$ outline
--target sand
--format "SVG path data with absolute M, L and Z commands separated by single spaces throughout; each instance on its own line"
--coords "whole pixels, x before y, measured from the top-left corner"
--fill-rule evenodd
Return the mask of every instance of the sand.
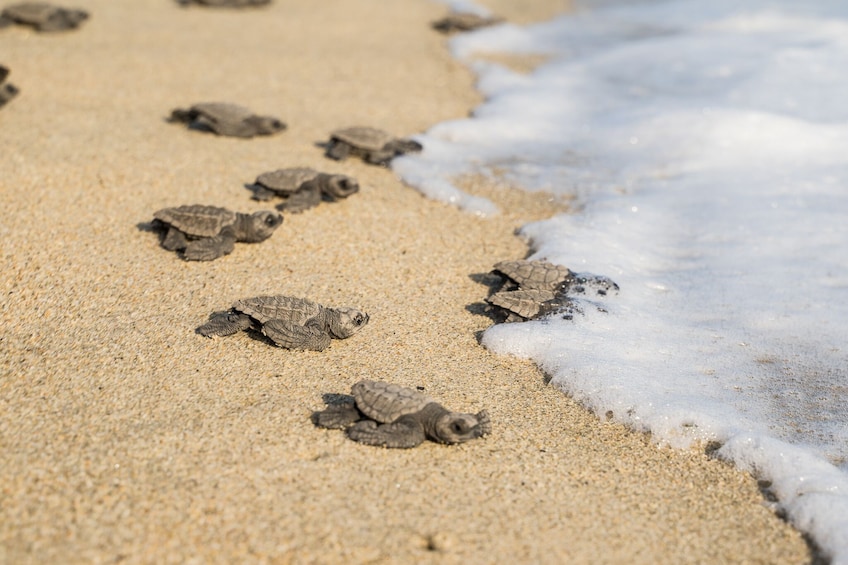
M 468 275 L 487 272 L 497 260 L 523 257 L 528 249 L 513 230 L 550 210 L 544 196 L 528 196 L 480 179 L 466 179 L 466 185 L 510 206 L 507 214 L 484 220 L 422 197 L 388 170 L 357 161 L 331 162 L 316 145 L 335 127 L 364 123 L 406 135 L 466 114 L 479 102 L 470 73 L 449 57 L 444 38 L 427 27 L 445 8 L 428 0 L 279 0 L 269 9 L 238 12 L 180 8 L 167 0 L 80 0 L 93 16 L 79 31 L 44 36 L 17 26 L 0 31 L 0 58 L 22 93 L 0 112 L 2 284 L 0 362 L 0 562 L 547 563 L 806 562 L 812 557 L 805 541 L 766 504 L 755 479 L 698 450 L 674 451 L 587 412 L 558 390 L 528 361 L 493 355 L 477 344 L 477 335 L 492 323 L 478 309 L 487 289 Z M 283 226 L 264 244 L 239 244 L 231 255 L 211 263 L 187 263 L 163 249 L 144 226 L 157 208 L 198 202 L 251 212 L 269 205 L 252 201 L 245 185 L 266 170 L 302 165 L 355 176 L 363 187 L 359 195 L 297 215 L 287 214 Z M 308 418 L 327 392 L 343 392 L 363 377 L 419 387 L 457 411 L 489 410 L 495 427 L 492 436 L 456 447 L 427 443 L 413 450 L 389 450 L 356 444 L 337 431 L 314 429 Z M 246 333 L 213 341 L 193 333 L 197 325 L 238 298 L 270 293 L 304 296 L 329 305 L 354 305 L 370 313 L 371 323 L 359 334 L 320 353 L 284 351 Z M 286 120 L 290 129 L 278 136 L 243 141 L 194 132 L 164 121 L 172 108 L 209 100 L 233 101 Z M 566 6 L 561 2 L 502 2 L 486 4 L 511 18 L 547 17 Z

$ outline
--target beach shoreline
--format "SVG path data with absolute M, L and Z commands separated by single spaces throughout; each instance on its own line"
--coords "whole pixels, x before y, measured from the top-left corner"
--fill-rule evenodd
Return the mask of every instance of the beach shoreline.
M 491 355 L 476 340 L 492 322 L 474 308 L 487 293 L 470 275 L 487 273 L 496 261 L 525 257 L 528 247 L 513 231 L 549 209 L 543 195 L 525 196 L 471 177 L 464 186 L 506 205 L 497 217 L 482 219 L 420 196 L 388 170 L 356 161 L 330 162 L 317 145 L 336 127 L 363 124 L 410 136 L 441 121 L 464 117 L 480 100 L 470 72 L 451 58 L 444 39 L 427 26 L 446 11 L 443 5 L 422 0 L 395 5 L 375 0 L 277 3 L 262 10 L 217 11 L 146 0 L 130 8 L 105 0 L 88 0 L 92 18 L 73 33 L 46 36 L 13 27 L 0 31 L 0 53 L 21 93 L 0 111 L 0 151 L 5 177 L 0 191 L 9 214 L 3 229 L 4 289 L 0 437 L 0 561 L 13 562 L 406 562 L 808 562 L 812 555 L 802 536 L 767 507 L 755 479 L 697 450 L 678 451 L 653 444 L 650 437 L 597 418 L 545 382 L 545 376 L 527 360 Z M 263 244 L 237 244 L 233 254 L 210 263 L 187 263 L 160 247 L 155 235 L 137 227 L 165 206 L 200 203 L 253 212 L 270 206 L 252 201 L 246 187 L 259 173 L 287 166 L 307 166 L 357 177 L 363 190 L 347 199 L 293 215 Z M 345 393 L 360 379 L 386 380 L 422 389 L 453 410 L 491 413 L 492 436 L 455 447 L 427 443 L 413 450 L 386 450 L 354 444 L 337 431 L 315 429 L 308 418 L 326 393 Z M 307 297 L 326 305 L 359 307 L 371 315 L 367 328 L 321 353 L 285 351 L 245 334 L 211 340 L 193 333 L 209 314 L 242 297 L 276 293 Z M 170 109 L 212 99 L 235 102 L 282 118 L 290 127 L 280 135 L 250 140 L 220 138 L 165 123 Z M 565 6 L 555 1 L 517 3 L 481 2 L 509 19 L 549 16 Z

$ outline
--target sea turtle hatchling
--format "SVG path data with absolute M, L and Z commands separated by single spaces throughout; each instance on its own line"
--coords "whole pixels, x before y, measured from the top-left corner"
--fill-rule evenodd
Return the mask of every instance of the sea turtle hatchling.
M 209 321 L 197 328 L 197 333 L 209 337 L 231 335 L 240 331 L 251 329 L 262 333 L 277 345 L 284 348 L 322 351 L 330 345 L 331 338 L 342 339 L 349 338 L 363 328 L 369 322 L 369 316 L 360 310 L 348 307 L 330 308 L 306 299 L 279 295 L 275 296 L 261 296 L 236 301 L 228 311 L 214 313 L 210 316 Z
M 164 248 L 170 250 L 183 250 L 183 256 L 186 260 L 197 261 L 209 261 L 232 252 L 235 242 L 257 243 L 267 239 L 283 222 L 282 216 L 272 211 L 261 211 L 250 214 L 234 212 L 224 208 L 202 205 L 185 205 L 180 207 L 166 208 L 155 212 L 153 226 L 165 232 L 162 242 Z
M 326 156 L 336 160 L 343 160 L 349 156 L 356 156 L 371 164 L 386 165 L 395 157 L 406 153 L 421 151 L 422 145 L 416 141 L 409 139 L 397 138 L 382 130 L 370 127 L 355 126 L 336 130 L 330 134 L 330 140 L 327 145 Z
M 41 2 L 26 2 L 8 6 L 0 12 L 0 28 L 15 23 L 30 26 L 36 30 L 42 32 L 63 31 L 77 28 L 90 16 L 86 11 L 78 9 L 68 9 Z
M 359 186 L 356 180 L 344 175 L 322 173 L 308 167 L 297 167 L 281 169 L 264 173 L 258 176 L 252 188 L 254 194 L 253 198 L 262 201 L 268 200 L 275 195 L 285 198 L 285 202 L 277 206 L 277 209 L 292 212 L 300 212 L 318 205 L 322 200 L 335 201 L 345 198 L 359 191 Z
M 540 318 L 552 313 L 562 313 L 565 318 L 571 318 L 573 314 L 582 312 L 580 306 L 575 300 L 575 295 L 594 294 L 605 297 L 609 291 L 619 291 L 618 285 L 607 277 L 573 272 L 566 267 L 541 260 L 516 260 L 498 262 L 494 267 L 493 274 L 500 276 L 503 280 L 501 287 L 493 292 L 486 300 L 506 323 Z
M 179 5 L 186 6 L 194 4 L 211 7 L 237 8 L 263 6 L 271 4 L 271 0 L 176 0 Z
M 287 125 L 277 118 L 270 116 L 262 116 L 254 114 L 251 110 L 235 104 L 219 102 L 197 103 L 186 109 L 177 108 L 172 111 L 169 121 L 173 123 L 185 123 L 192 129 L 212 132 L 218 135 L 242 138 L 251 138 L 255 136 L 262 136 L 273 135 L 286 129 Z
M 4 66 L 0 65 L 0 107 L 4 106 L 8 102 L 17 95 L 19 91 L 17 87 L 5 81 L 10 71 Z
M 464 32 L 498 24 L 503 22 L 502 18 L 490 16 L 483 16 L 475 13 L 465 12 L 455 12 L 449 14 L 445 17 L 432 23 L 433 28 L 443 33 Z
M 360 443 L 391 448 L 410 448 L 418 446 L 426 439 L 445 444 L 456 444 L 482 437 L 491 433 L 491 421 L 485 409 L 475 414 L 452 412 L 421 392 L 389 383 L 364 380 L 353 385 L 351 391 L 352 397 L 346 397 L 344 404 L 330 404 L 327 409 L 313 413 L 312 420 L 315 425 L 326 428 L 341 429 L 347 428 L 347 436 Z

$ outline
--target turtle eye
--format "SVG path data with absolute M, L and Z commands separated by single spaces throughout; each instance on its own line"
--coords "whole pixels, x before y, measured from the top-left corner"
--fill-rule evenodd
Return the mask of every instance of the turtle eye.
M 271 226 L 275 226 L 278 222 L 278 217 L 276 216 L 268 216 L 265 220 L 266 225 Z
M 362 324 L 364 320 L 364 319 L 362 315 L 356 315 L 354 319 L 354 324 L 357 325 L 357 326 Z
M 461 422 L 453 422 L 451 425 L 451 429 L 454 433 L 459 434 L 461 434 L 465 432 L 464 426 L 463 426 Z

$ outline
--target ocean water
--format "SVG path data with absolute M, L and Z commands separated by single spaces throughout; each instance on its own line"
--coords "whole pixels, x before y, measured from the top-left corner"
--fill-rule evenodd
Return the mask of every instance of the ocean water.
M 714 453 L 761 478 L 795 527 L 809 534 L 833 563 L 848 563 L 848 106 L 848 3 L 843 0 L 655 0 L 581 5 L 577 13 L 524 28 L 507 24 L 455 37 L 450 43 L 453 54 L 475 68 L 486 100 L 469 119 L 441 123 L 417 138 L 426 146 L 421 154 L 394 160 L 393 169 L 421 192 L 484 217 L 499 212 L 493 202 L 461 192 L 451 181 L 463 173 L 496 174 L 521 188 L 574 196 L 576 211 L 521 227 L 535 258 L 544 258 L 577 271 L 609 276 L 620 285 L 620 293 L 587 299 L 583 316 L 492 326 L 481 343 L 493 352 L 532 358 L 562 390 L 598 414 L 651 433 L 657 441 L 681 448 L 697 442 L 721 447 Z M 482 51 L 548 55 L 547 61 L 528 76 L 472 58 Z

